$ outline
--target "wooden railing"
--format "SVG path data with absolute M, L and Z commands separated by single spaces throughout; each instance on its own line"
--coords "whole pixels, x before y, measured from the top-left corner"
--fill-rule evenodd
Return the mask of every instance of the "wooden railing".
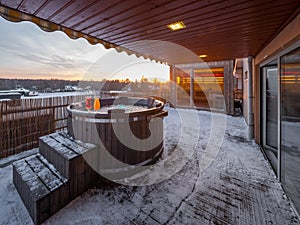
M 0 158 L 2 158 L 38 147 L 38 137 L 66 129 L 67 125 L 67 113 L 66 108 L 70 103 L 75 102 L 82 101 L 85 95 L 77 95 L 75 96 L 65 96 L 42 98 L 27 98 L 14 100 L 0 101 Z

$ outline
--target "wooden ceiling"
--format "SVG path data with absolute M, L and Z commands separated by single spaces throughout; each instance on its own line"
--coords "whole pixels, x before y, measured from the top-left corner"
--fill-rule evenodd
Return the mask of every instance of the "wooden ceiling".
M 192 62 L 197 60 L 195 56 L 205 54 L 209 56 L 204 61 L 232 59 L 250 56 L 256 56 L 263 47 L 290 21 L 299 13 L 300 0 L 172 0 L 147 0 L 143 1 L 135 0 L 16 0 L 0 0 L 1 5 L 14 9 L 94 37 L 167 62 L 171 64 Z M 166 25 L 177 21 L 183 21 L 187 28 L 176 31 L 170 31 Z

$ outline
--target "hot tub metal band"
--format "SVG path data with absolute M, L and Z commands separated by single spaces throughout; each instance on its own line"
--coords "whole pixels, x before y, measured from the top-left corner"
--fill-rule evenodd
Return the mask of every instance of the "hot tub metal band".
M 125 121 L 127 122 L 144 120 L 144 117 L 136 117 L 128 118 L 127 116 L 126 121 L 124 118 L 112 119 L 101 119 L 91 118 L 87 118 L 79 117 L 75 116 L 74 118 L 75 120 L 87 122 L 92 123 L 115 123 L 119 122 L 124 123 Z

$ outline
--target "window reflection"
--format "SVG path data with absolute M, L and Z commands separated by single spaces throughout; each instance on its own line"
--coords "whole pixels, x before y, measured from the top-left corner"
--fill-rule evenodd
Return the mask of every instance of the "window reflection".
M 180 106 L 190 106 L 190 82 L 191 80 L 189 70 L 186 70 L 176 69 L 176 74 L 177 92 L 177 105 Z
M 281 58 L 281 177 L 283 185 L 298 211 L 300 211 L 300 136 L 300 47 L 294 51 L 286 55 Z
M 276 151 L 273 151 L 277 162 L 277 135 L 278 113 L 278 69 L 276 68 L 267 68 L 266 71 L 266 125 L 266 145 L 273 147 Z
M 193 103 L 196 107 L 217 109 L 224 110 L 225 106 L 223 93 L 224 93 L 224 67 L 217 67 L 215 68 L 196 68 L 193 70 L 194 76 L 193 91 L 192 93 L 190 89 L 192 80 L 190 75 L 190 69 L 176 69 L 177 96 L 177 105 L 182 106 L 190 106 L 190 102 L 193 101 Z
M 224 91 L 224 67 L 219 68 L 200 68 L 194 70 L 194 104 L 198 107 L 218 109 L 224 109 L 223 89 Z

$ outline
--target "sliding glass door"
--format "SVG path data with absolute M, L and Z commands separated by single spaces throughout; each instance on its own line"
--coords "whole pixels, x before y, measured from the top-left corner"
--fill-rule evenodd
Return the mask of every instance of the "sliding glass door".
M 281 180 L 284 188 L 298 211 L 300 213 L 300 47 L 292 52 L 283 56 L 281 59 L 281 130 Z
M 278 74 L 278 70 L 277 66 L 269 66 L 263 68 L 263 77 L 262 81 L 263 85 L 262 95 L 263 105 L 263 118 L 262 122 L 263 132 L 263 147 L 267 156 L 269 159 L 275 171 L 277 172 L 278 158 L 278 78 L 279 78 Z
M 274 170 L 277 174 L 287 195 L 293 203 L 298 212 L 300 212 L 300 46 L 289 53 L 283 54 L 266 66 L 262 67 L 261 92 L 262 107 L 261 116 L 262 146 Z

